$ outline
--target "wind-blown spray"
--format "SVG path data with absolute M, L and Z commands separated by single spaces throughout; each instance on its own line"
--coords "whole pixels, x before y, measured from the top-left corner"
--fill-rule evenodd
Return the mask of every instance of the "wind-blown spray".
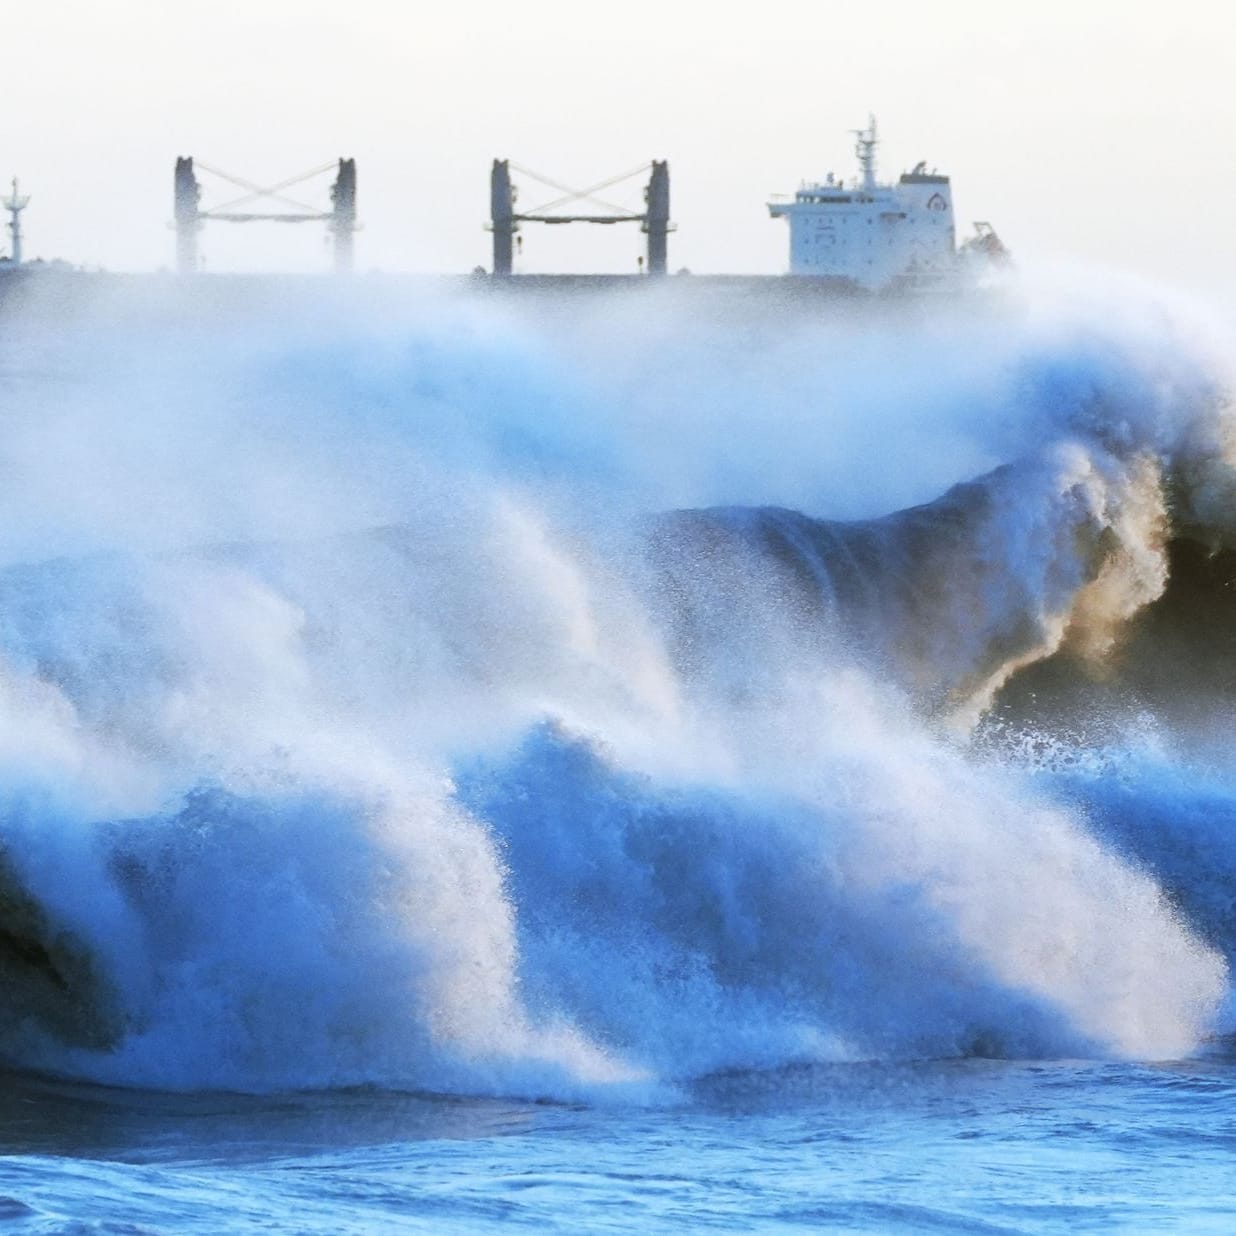
M 1180 545 L 1233 548 L 1231 428 L 1219 365 L 1162 329 L 1006 309 L 925 321 L 908 307 L 856 310 L 849 320 L 753 322 L 739 306 L 685 316 L 682 290 L 650 291 L 638 317 L 605 301 L 558 308 L 447 300 L 355 306 L 352 319 L 284 309 L 280 324 L 200 304 L 157 315 L 133 296 L 53 322 L 33 311 L 4 347 L 6 492 L 0 501 L 0 965 L 10 994 L 0 1009 L 0 1053 L 12 1063 L 130 1085 L 253 1088 L 367 1084 L 522 1094 L 654 1094 L 716 1070 L 806 1061 L 977 1054 L 1171 1056 L 1219 1029 L 1234 936 L 1178 860 L 1155 863 L 1182 822 L 1156 807 L 1118 836 L 1095 825 L 1106 773 L 1083 783 L 1025 758 L 1026 740 L 1090 750 L 1050 702 L 1101 697 L 1116 735 L 1161 703 L 1120 657 L 1137 638 L 1143 659 L 1206 657 L 1206 648 L 1156 642 L 1147 617 L 1172 610 Z M 1050 669 L 1062 687 L 1029 710 L 1018 684 Z M 1177 725 L 1173 768 L 1203 757 Z M 1229 804 L 1223 770 L 1210 767 L 1213 801 Z

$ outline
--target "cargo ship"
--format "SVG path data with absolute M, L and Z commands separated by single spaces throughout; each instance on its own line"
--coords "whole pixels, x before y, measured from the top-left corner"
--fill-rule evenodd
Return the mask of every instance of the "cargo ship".
M 776 198 L 767 204 L 772 217 L 788 219 L 790 238 L 788 272 L 775 275 L 705 275 L 691 277 L 692 286 L 710 286 L 727 296 L 762 294 L 777 300 L 804 297 L 862 297 L 937 291 L 951 292 L 982 283 L 1009 256 L 992 226 L 976 223 L 976 235 L 958 248 L 950 178 L 920 163 L 892 184 L 880 184 L 876 169 L 877 129 L 872 116 L 866 128 L 855 131 L 859 175 L 847 183 L 830 172 L 823 181 L 804 183 L 792 197 Z M 467 278 L 469 285 L 583 292 L 640 285 L 646 276 L 668 274 L 666 240 L 670 232 L 668 163 L 653 160 L 643 213 L 558 214 L 536 211 L 516 214 L 508 160 L 494 160 L 490 228 L 494 235 L 493 270 L 478 265 Z M 638 274 L 528 274 L 514 271 L 512 260 L 521 223 L 639 222 L 648 238 L 647 257 L 638 258 Z M 336 207 L 329 213 L 274 214 L 201 211 L 192 159 L 179 158 L 176 165 L 177 271 L 200 278 L 196 234 L 207 217 L 246 222 L 271 219 L 326 220 L 335 240 L 337 270 L 351 270 L 355 198 L 355 161 L 339 160 L 340 175 L 350 187 L 341 200 L 338 181 L 331 195 Z M 66 286 L 95 274 L 60 262 L 23 261 L 21 215 L 29 201 L 14 179 L 11 194 L 0 206 L 10 214 L 11 256 L 0 255 L 0 291 L 7 294 L 34 279 L 44 286 L 52 270 Z M 296 280 L 301 277 L 268 275 L 215 274 L 205 278 L 250 284 Z M 388 281 L 451 285 L 462 276 L 390 276 Z M 160 280 L 162 272 L 133 278 Z M 570 193 L 591 201 L 589 193 Z

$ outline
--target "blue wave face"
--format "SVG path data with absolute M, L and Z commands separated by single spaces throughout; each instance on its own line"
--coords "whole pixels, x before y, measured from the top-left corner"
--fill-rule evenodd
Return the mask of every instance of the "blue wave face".
M 673 1079 L 689 1079 L 725 1069 L 774 1066 L 792 1060 L 1082 1053 L 1096 1048 L 1043 994 L 1004 980 L 959 932 L 928 873 L 908 867 L 878 871 L 864 866 L 865 829 L 877 824 L 841 801 L 745 787 L 727 792 L 715 785 L 665 784 L 617 769 L 584 741 L 546 727 L 533 733 L 503 766 L 475 768 L 460 780 L 460 796 L 498 835 L 509 869 L 509 893 L 518 908 L 520 989 L 531 1006 L 579 1025 L 608 1046 Z
M 252 310 L 118 292 L 113 303 L 21 319 L 0 362 L 8 428 L 0 453 L 0 832 L 0 1056 L 15 1065 L 128 1085 L 254 1089 L 362 1084 L 519 1095 L 658 1097 L 709 1073 L 791 1062 L 955 1056 L 1178 1055 L 1225 1031 L 1233 932 L 1224 848 L 1231 718 L 1226 648 L 1234 492 L 1221 365 L 1154 308 L 1137 318 L 1041 298 L 923 313 L 889 306 L 809 320 L 696 300 L 682 288 L 628 301 L 399 301 L 387 293 L 314 313 L 271 294 Z

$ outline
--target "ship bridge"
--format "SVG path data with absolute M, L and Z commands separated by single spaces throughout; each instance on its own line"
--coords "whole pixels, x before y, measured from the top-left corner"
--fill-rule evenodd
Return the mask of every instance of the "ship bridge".
M 848 186 L 831 173 L 821 182 L 803 183 L 791 199 L 774 199 L 768 203 L 771 217 L 788 219 L 790 226 L 790 273 L 842 281 L 875 291 L 910 280 L 933 280 L 951 273 L 955 269 L 956 237 L 949 178 L 920 164 L 893 184 L 879 184 L 876 172 L 877 131 L 874 116 L 866 128 L 855 132 L 860 176 Z

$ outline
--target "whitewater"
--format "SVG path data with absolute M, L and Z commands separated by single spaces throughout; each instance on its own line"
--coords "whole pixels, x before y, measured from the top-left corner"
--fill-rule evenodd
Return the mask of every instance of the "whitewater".
M 563 1230 L 1229 1231 L 1236 1217 L 1233 955 L 1236 943 L 1236 412 L 1231 329 L 1201 308 L 1128 281 L 1064 272 L 946 300 L 760 303 L 674 279 L 621 294 L 486 294 L 483 289 L 363 278 L 336 290 L 294 280 L 31 282 L 2 305 L 0 376 L 0 1216 L 25 1231 L 474 1231 L 505 1223 Z

